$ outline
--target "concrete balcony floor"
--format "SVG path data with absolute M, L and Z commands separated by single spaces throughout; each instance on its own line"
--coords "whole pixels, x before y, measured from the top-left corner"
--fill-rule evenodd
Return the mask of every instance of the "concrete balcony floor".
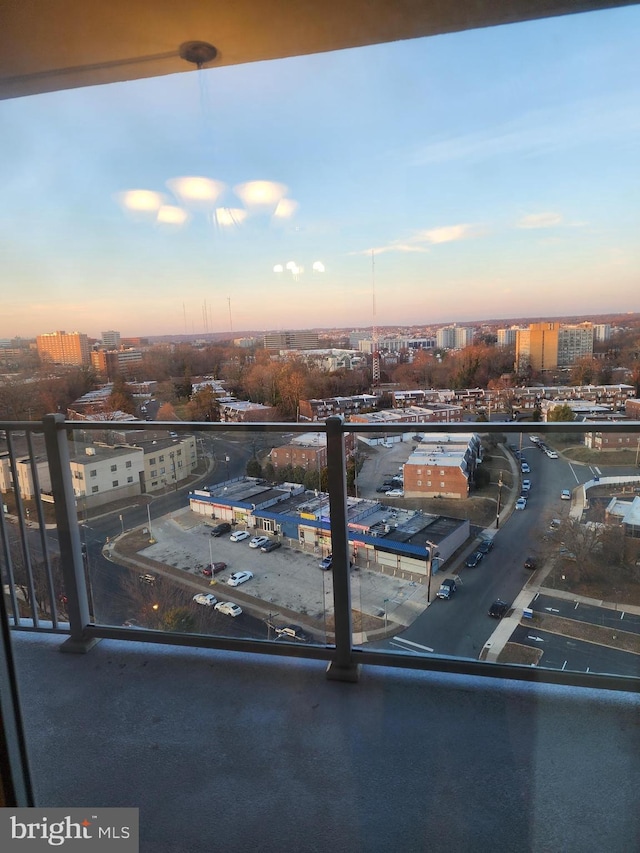
M 564 851 L 623 853 L 640 849 L 640 699 L 638 695 L 366 667 L 358 685 L 326 681 L 323 663 L 104 640 L 86 655 L 59 654 L 60 637 L 30 633 L 12 634 L 37 805 L 45 806 L 139 806 L 142 850 L 157 853 L 268 851 L 350 851 Z

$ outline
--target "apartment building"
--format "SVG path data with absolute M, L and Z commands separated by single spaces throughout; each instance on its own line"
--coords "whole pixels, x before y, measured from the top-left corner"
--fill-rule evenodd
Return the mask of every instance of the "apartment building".
M 482 456 L 480 437 L 475 433 L 454 435 L 442 433 L 422 435 L 420 445 L 411 455 L 403 467 L 405 497 L 437 497 L 463 499 L 468 497 L 472 478 L 477 465 L 481 462 Z
M 90 365 L 90 349 L 87 334 L 76 332 L 68 333 L 64 331 L 58 331 L 37 335 L 37 349 L 41 360 L 66 365 Z
M 474 329 L 470 327 L 452 325 L 443 327 L 438 330 L 436 334 L 436 344 L 438 349 L 462 349 L 472 344 L 474 336 Z
M 144 467 L 143 450 L 137 447 L 123 446 L 112 447 L 107 445 L 91 444 L 84 445 L 79 442 L 74 442 L 70 449 L 71 470 L 75 494 L 79 509 L 100 506 L 107 503 L 125 498 L 130 498 L 141 493 L 141 486 Z
M 520 373 L 529 368 L 536 372 L 544 372 L 570 366 L 583 357 L 593 355 L 593 325 L 589 323 L 574 325 L 564 325 L 554 321 L 530 324 L 528 329 L 518 330 L 516 336 L 516 359 L 515 366 L 516 372 Z
M 262 422 L 275 421 L 279 419 L 277 408 L 247 401 L 229 400 L 220 401 L 220 420 L 224 422 Z
M 102 331 L 102 344 L 105 350 L 116 350 L 120 348 L 121 342 L 120 332 L 114 330 Z
M 369 410 L 377 405 L 379 395 L 362 394 L 343 397 L 339 396 L 320 399 L 300 400 L 299 407 L 300 418 L 312 421 L 324 420 L 333 415 L 343 415 L 351 417 L 363 410 Z
M 157 439 L 148 441 L 142 440 L 135 440 L 135 447 L 143 451 L 143 471 L 141 475 L 141 492 L 148 493 L 159 491 L 168 487 L 176 487 L 192 474 L 197 465 L 197 454 L 196 439 L 194 435 L 181 434 L 178 438 Z M 142 439 L 142 434 L 137 437 Z
M 275 350 L 297 349 L 295 350 L 316 349 L 319 347 L 319 338 L 318 334 L 310 331 L 288 331 L 286 332 L 278 332 L 265 334 L 263 339 L 264 349 Z
M 640 435 L 637 433 L 613 433 L 589 432 L 584 434 L 584 443 L 586 447 L 597 451 L 610 450 L 631 449 L 635 451 L 640 451 Z

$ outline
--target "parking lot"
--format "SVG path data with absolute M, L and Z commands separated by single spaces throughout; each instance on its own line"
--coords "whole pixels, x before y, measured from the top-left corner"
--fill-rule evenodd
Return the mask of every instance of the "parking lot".
M 137 553 L 160 563 L 175 567 L 196 578 L 202 578 L 202 571 L 211 561 L 227 563 L 228 568 L 215 577 L 213 588 L 224 584 L 231 573 L 244 570 L 250 570 L 255 576 L 238 588 L 242 595 L 241 606 L 251 608 L 252 604 L 244 600 L 246 596 L 252 596 L 255 611 L 264 614 L 275 613 L 281 608 L 306 616 L 322 626 L 333 614 L 333 595 L 332 572 L 320 570 L 319 563 L 325 553 L 305 553 L 285 545 L 269 554 L 250 548 L 248 539 L 238 542 L 231 542 L 228 534 L 211 538 L 209 525 L 203 522 L 201 517 L 186 509 L 154 522 L 153 535 L 156 541 Z M 380 629 L 387 622 L 389 628 L 408 626 L 425 609 L 427 592 L 425 585 L 359 568 L 351 573 L 352 606 L 354 610 L 378 619 Z M 224 597 L 234 601 L 235 590 L 227 586 Z

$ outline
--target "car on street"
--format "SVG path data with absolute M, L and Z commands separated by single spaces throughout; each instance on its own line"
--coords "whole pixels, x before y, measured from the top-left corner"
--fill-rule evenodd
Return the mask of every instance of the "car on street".
M 388 485 L 382 485 L 376 488 L 376 493 L 386 493 L 389 488 L 390 488 L 390 484 Z
M 450 599 L 457 590 L 457 585 L 453 579 L 447 579 L 443 580 L 437 593 L 438 598 L 446 600 Z
M 481 541 L 476 550 L 484 555 L 488 554 L 492 549 L 494 545 L 493 539 L 488 539 L 488 538 Z
M 273 551 L 281 547 L 281 542 L 274 540 L 270 540 L 266 543 L 260 547 L 261 552 L 266 553 Z
M 401 489 L 392 489 L 385 492 L 385 496 L 390 497 L 403 497 L 405 492 Z
M 255 549 L 261 548 L 264 544 L 265 545 L 269 543 L 269 538 L 266 536 L 257 536 L 253 537 L 249 543 L 249 547 Z
M 323 570 L 327 571 L 327 570 L 331 569 L 332 565 L 332 556 L 333 555 L 329 554 L 322 559 L 319 564 L 319 567 Z
M 244 529 L 236 531 L 229 537 L 231 542 L 238 542 L 248 538 L 250 538 L 250 533 Z
M 476 568 L 483 558 L 484 554 L 478 550 L 476 550 L 469 555 L 465 561 L 465 566 L 471 568 Z
M 237 586 L 255 577 L 251 571 L 240 571 L 232 574 L 227 580 L 227 584 L 231 586 Z
M 505 616 L 505 615 L 509 609 L 509 605 L 505 602 L 500 599 L 496 599 L 491 605 L 487 614 L 491 617 L 499 619 Z
M 145 583 L 151 585 L 155 585 L 157 579 L 157 575 L 148 571 L 147 573 L 140 574 L 138 578 L 140 583 Z
M 549 458 L 554 459 L 558 459 L 558 453 L 552 450 L 546 450 L 546 454 Z
M 529 439 L 532 443 L 537 445 L 538 444 L 540 440 L 537 436 L 533 435 L 529 435 Z
M 537 560 L 532 556 L 528 556 L 524 562 L 524 569 L 535 570 L 537 567 Z
M 242 610 L 240 606 L 234 603 L 230 602 L 217 602 L 214 609 L 224 614 L 229 616 L 236 617 L 242 614 Z
M 561 493 L 561 499 L 564 500 L 571 500 L 571 491 L 567 489 L 563 489 Z
M 515 504 L 515 509 L 518 510 L 525 510 L 527 505 L 527 499 L 524 497 L 519 497 Z
M 275 627 L 274 629 L 278 638 L 287 639 L 292 639 L 304 642 L 308 642 L 312 639 L 311 635 L 300 626 L 296 625 L 284 625 L 286 626 Z
M 521 472 L 526 474 L 530 473 L 530 467 L 527 462 L 522 462 L 521 467 Z
M 214 537 L 218 537 L 223 534 L 231 531 L 231 524 L 226 522 L 222 522 L 213 527 L 210 532 L 210 535 Z
M 214 606 L 217 602 L 217 598 L 213 594 L 209 593 L 198 593 L 193 596 L 193 601 L 198 604 L 206 606 Z
M 522 490 L 525 491 L 529 491 L 531 487 L 531 480 L 525 478 L 522 482 Z
M 227 568 L 227 563 L 219 561 L 218 562 L 214 562 L 202 570 L 202 574 L 206 577 L 211 577 L 223 571 Z

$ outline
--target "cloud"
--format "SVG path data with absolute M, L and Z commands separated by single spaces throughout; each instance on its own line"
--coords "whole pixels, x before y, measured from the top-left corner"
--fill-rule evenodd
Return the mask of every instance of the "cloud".
M 392 252 L 413 253 L 425 253 L 430 251 L 430 246 L 438 244 L 462 240 L 473 236 L 478 232 L 476 227 L 469 224 L 458 224 L 449 226 L 442 226 L 437 228 L 420 230 L 402 240 L 396 240 L 387 245 L 349 253 L 355 255 L 369 255 L 373 252 L 376 255 Z
M 536 229 L 556 227 L 563 224 L 563 218 L 561 214 L 554 212 L 540 212 L 542 213 L 529 214 L 524 216 L 516 223 L 516 227 L 524 229 Z

